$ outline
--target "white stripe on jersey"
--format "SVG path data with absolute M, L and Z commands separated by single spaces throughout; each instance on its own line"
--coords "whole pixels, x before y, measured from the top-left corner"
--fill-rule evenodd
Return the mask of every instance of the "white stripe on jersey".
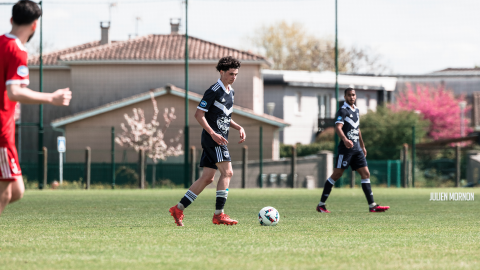
M 218 162 L 222 162 L 223 160 L 223 155 L 221 153 L 221 149 L 218 145 L 218 147 L 215 147 L 217 154 L 217 156 Z
M 337 168 L 341 168 L 343 159 L 343 155 L 339 155 L 337 164 Z
M 5 148 L 0 148 L 0 164 L 3 178 L 10 178 L 12 177 L 11 174 L 10 166 L 8 162 L 8 158 L 7 149 Z
M 352 127 L 356 129 L 359 125 L 360 123 L 360 119 L 358 118 L 357 122 L 354 122 L 353 119 L 352 119 L 348 117 L 346 117 L 345 120 L 346 121 L 352 125 Z
M 6 85 L 29 85 L 29 79 L 26 79 L 22 80 L 8 80 L 6 81 Z
M 217 101 L 215 101 L 213 105 L 215 106 L 224 112 L 227 116 L 231 114 L 233 111 L 233 105 L 230 109 L 226 109 L 225 105 L 224 105 Z
M 218 81 L 216 84 L 212 86 L 212 90 L 215 92 L 217 90 L 221 87 L 219 83 L 218 85 Z

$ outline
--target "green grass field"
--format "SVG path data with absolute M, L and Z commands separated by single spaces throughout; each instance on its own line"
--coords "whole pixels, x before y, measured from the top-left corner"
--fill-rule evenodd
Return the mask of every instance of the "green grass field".
M 292 190 L 284 189 L 230 190 L 225 212 L 240 222 L 235 226 L 216 226 L 211 223 L 214 206 L 214 190 L 206 190 L 185 212 L 185 227 L 176 227 L 167 209 L 177 203 L 186 190 L 140 190 L 44 191 L 28 190 L 22 200 L 7 207 L 0 219 L 0 269 L 252 269 L 476 269 L 480 269 L 480 200 L 465 202 L 430 202 L 430 192 L 475 192 L 479 189 L 373 189 L 376 201 L 392 207 L 387 213 L 369 213 L 362 189 L 334 189 L 327 205 L 332 214 L 320 214 L 314 211 L 322 190 Z M 281 219 L 277 227 L 261 227 L 257 220 L 257 213 L 263 206 L 275 206 L 280 211 Z

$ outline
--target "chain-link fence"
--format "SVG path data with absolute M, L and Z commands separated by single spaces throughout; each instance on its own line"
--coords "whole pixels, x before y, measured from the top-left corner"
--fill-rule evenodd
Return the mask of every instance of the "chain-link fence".
M 134 187 L 139 180 L 139 154 L 131 147 L 114 142 L 123 133 L 122 122 L 130 133 L 137 123 L 145 129 L 158 120 L 162 130 L 166 124 L 164 110 L 175 111 L 176 117 L 162 135 L 162 140 L 169 146 L 181 145 L 182 150 L 195 153 L 195 164 L 199 163 L 201 152 L 201 129 L 193 115 L 205 91 L 219 79 L 215 67 L 221 57 L 231 55 L 243 62 L 237 80 L 233 85 L 235 92 L 234 120 L 246 129 L 247 141 L 238 146 L 238 132 L 230 128 L 229 147 L 232 161 L 243 160 L 243 145 L 248 147 L 247 160 L 261 162 L 292 157 L 291 146 L 299 142 L 304 145 L 297 147 L 299 156 L 315 155 L 322 150 L 334 151 L 333 139 L 321 140 L 314 145 L 306 145 L 315 141 L 319 131 L 334 123 L 335 108 L 343 103 L 335 99 L 335 81 L 324 80 L 335 67 L 333 58 L 337 8 L 333 2 L 311 1 L 276 1 L 270 0 L 248 1 L 190 1 L 190 15 L 187 27 L 186 1 L 175 0 L 103 1 L 67 1 L 42 1 L 43 15 L 36 34 L 27 46 L 29 52 L 30 88 L 37 91 L 51 92 L 68 86 L 72 90 L 73 98 L 69 107 L 57 107 L 45 105 L 41 114 L 37 105 L 22 105 L 16 133 L 17 148 L 22 171 L 27 183 L 34 184 L 45 180 L 47 184 L 60 179 L 60 157 L 63 162 L 63 181 L 84 183 L 86 175 L 86 147 L 91 148 L 91 185 L 97 185 Z M 372 138 L 367 148 L 371 154 L 368 161 L 372 184 L 387 187 L 410 186 L 453 186 L 465 184 L 467 163 L 466 152 L 470 146 L 464 146 L 459 156 L 451 146 L 435 149 L 417 149 L 414 159 L 410 140 L 407 157 L 403 158 L 397 136 L 408 137 L 409 126 L 391 135 L 391 143 L 385 139 L 380 148 Z M 395 85 L 396 79 L 385 76 L 352 76 L 339 74 L 340 90 L 353 85 L 358 89 L 357 105 L 363 113 L 395 100 L 395 88 L 386 89 L 385 85 Z M 150 157 L 146 159 L 145 180 L 149 186 L 181 186 L 199 174 L 198 166 L 185 165 L 185 155 L 179 154 L 154 163 Z M 282 65 L 272 60 L 280 49 L 258 46 L 262 38 L 268 38 L 269 30 L 282 28 L 303 32 L 316 46 L 310 46 L 304 56 L 295 54 Z M 382 59 L 374 52 L 357 47 L 357 42 L 340 36 L 340 50 L 345 61 L 340 71 L 346 73 L 378 73 L 366 65 L 359 55 L 368 55 L 372 59 Z M 235 5 L 238 24 L 233 31 L 228 24 L 218 25 L 218 17 L 227 3 Z M 339 3 L 343 23 L 358 25 L 352 3 Z M 6 19 L 0 23 L 0 30 L 7 33 L 10 29 L 11 5 L 0 5 L 0 17 Z M 371 31 L 357 32 L 344 25 L 345 37 L 352 36 L 368 41 L 379 36 Z M 365 17 L 378 18 L 377 0 L 354 3 L 376 15 Z M 61 155 L 56 150 L 58 136 L 66 136 L 67 152 Z M 348 170 L 336 186 L 349 186 L 351 174 Z M 44 122 L 43 142 L 39 142 L 39 121 Z M 290 82 L 283 69 L 297 69 Z M 151 96 L 156 100 L 159 110 L 156 116 Z M 291 170 L 287 161 L 282 176 Z M 47 148 L 46 157 L 42 158 L 42 145 Z M 380 61 L 371 66 L 385 67 Z M 379 133 L 374 125 L 370 134 Z M 46 175 L 41 171 L 46 160 Z M 317 173 L 305 172 L 308 177 Z M 298 19 L 299 24 L 289 23 Z M 357 173 L 355 183 L 360 181 Z

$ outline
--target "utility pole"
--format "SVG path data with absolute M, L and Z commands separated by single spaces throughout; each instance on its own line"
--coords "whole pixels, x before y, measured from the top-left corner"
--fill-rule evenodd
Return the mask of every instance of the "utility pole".
M 39 112 L 38 135 L 38 185 L 39 189 L 44 189 L 43 182 L 43 178 L 44 174 L 42 165 L 44 161 L 43 142 L 44 133 L 43 118 L 43 104 L 39 104 Z M 42 11 L 42 15 L 40 18 L 40 35 L 39 62 L 40 60 L 39 69 L 39 92 L 43 92 L 43 54 L 42 56 L 43 48 L 43 30 L 42 32 L 43 12 L 42 2 L 40 0 L 39 5 Z
M 335 76 L 336 80 L 335 85 L 335 93 L 336 107 L 336 111 L 340 110 L 339 109 L 339 94 L 338 73 L 338 23 L 338 7 L 337 0 L 335 0 Z M 334 147 L 335 155 L 333 156 L 337 156 L 338 153 L 337 146 L 339 142 L 339 138 L 335 131 L 334 142 L 335 140 L 335 149 Z
M 184 187 L 188 189 L 189 183 L 189 125 L 189 112 L 188 108 L 189 104 L 188 94 L 189 90 L 189 70 L 188 65 L 189 61 L 188 38 L 188 0 L 185 0 L 185 117 L 184 140 Z

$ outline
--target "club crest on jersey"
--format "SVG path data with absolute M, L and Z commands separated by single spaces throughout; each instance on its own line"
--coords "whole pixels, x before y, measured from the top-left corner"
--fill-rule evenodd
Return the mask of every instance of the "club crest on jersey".
M 223 153 L 226 158 L 229 158 L 229 152 L 228 151 L 224 151 Z
M 344 167 L 347 166 L 347 161 L 343 161 L 343 165 Z
M 220 131 L 224 134 L 227 134 L 229 128 L 230 122 L 230 118 L 226 117 L 221 117 L 217 119 L 217 126 Z
M 359 133 L 358 129 L 353 129 L 351 130 L 347 133 L 347 135 L 348 139 L 354 142 L 357 142 L 359 139 Z
M 207 106 L 207 102 L 204 100 L 203 99 L 200 103 L 200 107 L 204 107 L 203 108 Z
M 340 116 L 338 116 L 337 121 L 341 121 L 342 119 L 342 117 Z
M 27 66 L 22 66 L 24 65 L 17 67 L 17 74 L 22 77 L 24 77 L 28 75 L 29 74 L 29 70 Z

